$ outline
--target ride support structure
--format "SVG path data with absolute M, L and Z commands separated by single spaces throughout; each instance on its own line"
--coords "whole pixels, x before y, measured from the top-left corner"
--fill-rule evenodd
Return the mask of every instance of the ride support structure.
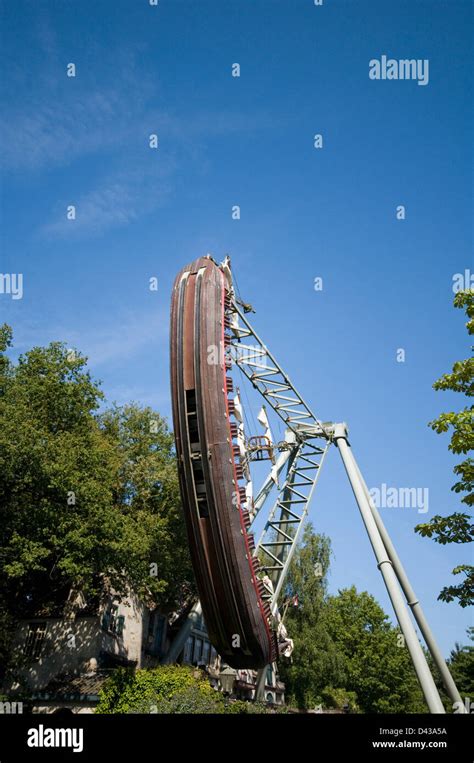
M 207 256 L 181 270 L 176 282 L 172 327 L 172 369 L 175 427 L 178 431 L 178 457 L 181 461 L 180 474 L 192 554 L 205 618 L 211 621 L 210 635 L 226 662 L 235 666 L 259 668 L 256 697 L 263 698 L 267 665 L 276 659 L 279 651 L 284 653 L 287 643 L 278 607 L 287 574 L 328 452 L 333 445 L 339 452 L 394 611 L 430 713 L 445 713 L 444 708 L 412 620 L 411 612 L 439 671 L 450 699 L 462 711 L 466 712 L 459 693 L 380 515 L 370 495 L 351 448 L 346 424 L 323 422 L 315 416 L 290 379 L 252 327 L 247 317 L 250 307 L 237 298 L 228 257 L 220 266 Z M 234 599 L 229 614 L 229 593 L 239 575 L 228 576 L 228 591 L 221 596 L 216 586 L 215 568 L 218 561 L 213 560 L 210 543 L 219 543 L 219 533 L 209 530 L 208 518 L 202 510 L 204 491 L 200 482 L 200 502 L 190 494 L 190 468 L 185 468 L 187 431 L 182 421 L 189 421 L 189 414 L 176 403 L 177 397 L 192 399 L 195 408 L 199 394 L 179 391 L 179 361 L 184 346 L 188 347 L 188 387 L 196 388 L 190 367 L 203 369 L 201 354 L 209 347 L 195 348 L 193 356 L 191 338 L 183 335 L 183 312 L 177 306 L 179 300 L 193 306 L 197 298 L 184 295 L 183 280 L 204 276 L 205 270 L 213 280 L 215 297 L 217 283 L 222 290 L 222 302 L 226 307 L 223 317 L 227 331 L 223 339 L 223 369 L 236 365 L 285 425 L 285 438 L 274 446 L 279 456 L 273 459 L 269 445 L 262 446 L 262 457 L 271 460 L 271 469 L 254 499 L 247 496 L 233 475 L 234 491 L 242 499 L 238 509 L 245 525 L 244 537 L 278 485 L 277 493 L 257 543 L 240 547 L 235 541 L 229 551 L 224 541 L 220 549 L 222 556 L 248 581 L 248 550 L 252 549 L 253 586 L 247 585 Z M 195 617 L 200 614 L 201 604 L 197 601 L 165 659 L 169 663 L 177 659 Z M 236 657 L 225 644 L 230 635 L 226 620 L 232 619 L 232 627 L 239 616 L 244 622 L 245 644 Z M 239 445 L 228 443 L 234 455 L 240 453 L 245 473 L 249 458 L 243 451 L 238 396 L 227 410 L 238 414 L 237 424 L 230 427 Z M 194 461 L 194 470 L 201 478 L 205 430 L 203 425 L 199 433 L 192 429 L 194 451 L 188 453 L 188 462 Z M 225 519 L 225 496 L 220 505 L 210 472 L 203 501 L 209 514 L 215 505 Z M 213 317 L 208 314 L 205 319 L 194 310 L 194 316 L 184 319 L 194 324 L 194 334 L 201 334 L 203 329 L 213 336 Z M 218 479 L 225 479 L 225 473 L 216 462 L 210 468 L 218 468 Z M 214 384 L 212 373 L 205 383 Z M 210 410 L 200 415 L 212 418 Z M 281 487 L 278 479 L 285 473 Z M 259 653 L 251 659 L 254 649 Z M 270 627 L 274 640 L 268 635 Z

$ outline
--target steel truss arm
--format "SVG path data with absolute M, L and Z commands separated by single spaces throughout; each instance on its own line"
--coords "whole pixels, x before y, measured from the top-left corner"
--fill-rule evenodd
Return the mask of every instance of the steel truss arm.
M 322 447 L 311 442 L 309 438 L 301 440 L 296 450 L 292 451 L 288 460 L 287 476 L 274 504 L 255 550 L 255 555 L 259 555 L 261 565 L 271 582 L 271 586 L 267 586 L 263 598 L 269 600 L 273 616 L 277 614 L 279 598 L 308 513 L 310 503 L 326 455 L 332 441 L 328 438 Z M 266 668 L 258 670 L 255 698 L 262 702 L 265 692 Z
M 330 442 L 326 442 L 322 448 L 309 440 L 304 440 L 290 457 L 286 479 L 277 497 L 256 547 L 255 554 L 259 556 L 262 566 L 271 581 L 273 590 L 268 587 L 263 597 L 269 600 L 273 615 L 277 610 L 279 597 L 293 557 L 295 549 L 300 539 L 303 525 L 308 513 L 309 507 Z
M 287 476 L 269 516 L 254 553 L 261 561 L 272 584 L 264 598 L 269 599 L 273 614 L 277 611 L 279 598 L 295 548 L 301 536 L 301 530 L 308 513 L 309 506 L 319 475 L 319 471 L 331 441 L 330 434 L 315 416 L 268 348 L 260 338 L 234 300 L 232 307 L 235 317 L 231 325 L 235 338 L 232 342 L 232 359 L 267 402 L 288 427 L 287 441 L 293 443 L 293 448 L 280 456 L 277 465 L 277 472 L 287 463 Z M 267 477 L 255 501 L 255 517 L 270 493 L 272 485 L 271 477 Z M 316 437 L 325 440 L 322 446 L 313 444 Z
M 232 310 L 239 317 L 231 325 L 235 338 L 232 342 L 232 359 L 242 371 L 286 425 L 296 433 L 305 436 L 316 436 L 329 438 L 324 425 L 316 418 L 302 397 L 296 390 L 286 373 L 282 369 L 266 346 L 251 326 L 244 314 L 234 301 Z M 252 344 L 246 342 L 251 338 Z

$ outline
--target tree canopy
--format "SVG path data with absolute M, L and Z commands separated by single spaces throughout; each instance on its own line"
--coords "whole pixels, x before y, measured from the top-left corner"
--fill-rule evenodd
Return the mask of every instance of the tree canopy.
M 403 637 L 398 627 L 393 627 L 388 617 L 373 596 L 366 592 L 359 593 L 353 585 L 328 599 L 325 617 L 328 632 L 338 651 L 343 657 L 344 687 L 356 694 L 358 704 L 362 711 L 370 713 L 404 713 L 425 712 L 426 708 L 421 690 Z
M 462 544 L 470 542 L 474 539 L 474 526 L 470 513 L 474 504 L 474 459 L 469 456 L 454 466 L 453 470 L 458 479 L 451 489 L 458 494 L 462 494 L 461 501 L 469 510 L 461 512 L 457 511 L 447 516 L 435 515 L 429 522 L 416 525 L 415 531 L 424 537 L 428 537 L 440 544 L 455 543 Z M 448 449 L 456 455 L 466 455 L 474 449 L 474 406 L 466 406 L 457 412 L 442 413 L 428 425 L 437 433 L 452 433 Z M 474 396 L 474 356 L 467 359 L 455 362 L 451 373 L 444 375 L 433 384 L 434 389 L 461 393 L 468 398 Z M 452 574 L 464 576 L 460 583 L 445 586 L 441 591 L 438 598 L 446 602 L 457 600 L 462 608 L 474 603 L 474 566 L 462 562 L 453 569 Z M 474 290 L 457 292 L 454 302 L 455 308 L 464 308 L 468 319 L 466 325 L 469 335 L 474 334 Z
M 12 362 L 7 354 L 12 342 L 11 328 L 3 326 L 0 333 L 0 557 L 1 561 L 0 604 L 7 624 L 33 611 L 49 611 L 70 588 L 80 589 L 88 600 L 98 595 L 106 582 L 119 595 L 125 595 L 130 588 L 159 605 L 175 607 L 193 588 L 193 578 L 180 503 L 172 436 L 164 419 L 150 408 L 132 404 L 100 411 L 104 396 L 97 382 L 92 379 L 82 355 L 55 341 L 46 347 L 36 347 Z M 3 632 L 0 644 L 6 654 L 8 639 Z
M 392 626 L 382 608 L 368 592 L 357 592 L 356 587 L 340 590 L 337 595 L 329 596 L 327 592 L 327 578 L 331 553 L 329 538 L 315 533 L 310 523 L 305 528 L 302 542 L 297 549 L 288 577 L 287 593 L 290 603 L 285 621 L 290 636 L 296 643 L 291 663 L 280 662 L 282 677 L 287 686 L 287 696 L 300 707 L 309 708 L 319 704 L 340 707 L 347 703 L 354 711 L 371 712 L 423 712 L 426 708 L 410 658 L 399 629 Z M 297 598 L 298 606 L 292 604 Z
M 180 714 L 247 714 L 254 713 L 263 714 L 270 711 L 269 706 L 261 702 L 252 703 L 241 700 L 226 702 L 223 694 L 211 687 L 207 675 L 189 667 L 180 665 L 168 665 L 146 670 L 141 669 L 136 671 L 122 668 L 115 670 L 105 682 L 100 692 L 100 700 L 95 712 L 99 714 L 133 713 Z M 278 712 L 285 712 L 285 708 L 278 708 Z
M 454 648 L 451 652 L 448 662 L 451 673 L 462 698 L 468 698 L 472 701 L 474 697 L 474 648 L 473 644 L 463 645 L 456 643 Z M 474 641 L 474 628 L 469 628 L 467 633 L 470 641 Z
M 281 678 L 286 684 L 288 698 L 300 708 L 311 708 L 321 703 L 321 691 L 328 685 L 339 687 L 344 685 L 343 660 L 328 632 L 325 620 L 325 611 L 327 592 L 327 574 L 329 569 L 331 552 L 329 538 L 315 533 L 309 522 L 304 529 L 302 541 L 296 550 L 289 572 L 285 588 L 285 596 L 287 603 L 285 622 L 289 635 L 296 642 L 290 664 L 283 658 L 280 663 Z

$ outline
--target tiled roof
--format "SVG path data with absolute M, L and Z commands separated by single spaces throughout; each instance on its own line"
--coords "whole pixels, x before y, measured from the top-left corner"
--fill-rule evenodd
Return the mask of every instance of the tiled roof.
M 87 700 L 92 701 L 97 700 L 99 692 L 110 671 L 99 670 L 93 673 L 78 675 L 66 675 L 58 676 L 54 679 L 43 689 L 34 693 L 33 698 L 36 700 L 40 699 L 45 700 L 58 700 L 56 699 L 75 701 L 80 700 L 84 701 Z

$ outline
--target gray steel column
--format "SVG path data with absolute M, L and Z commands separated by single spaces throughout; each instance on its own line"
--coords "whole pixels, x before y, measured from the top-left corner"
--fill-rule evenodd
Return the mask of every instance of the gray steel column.
M 467 713 L 467 712 L 448 667 L 438 646 L 435 638 L 427 621 L 420 603 L 412 587 L 402 564 L 400 560 L 381 517 L 370 495 L 368 488 L 356 462 L 356 468 L 378 529 L 403 591 L 430 652 L 439 670 L 449 696 L 454 703 L 458 703 L 459 713 Z
M 184 647 L 190 632 L 193 625 L 195 625 L 202 613 L 202 609 L 200 601 L 197 601 L 192 607 L 179 631 L 172 642 L 168 651 L 161 661 L 161 664 L 170 664 L 175 663 Z
M 334 438 L 340 453 L 365 526 L 389 595 L 394 610 L 414 665 L 415 670 L 429 709 L 433 713 L 446 713 L 412 622 L 404 603 L 403 598 L 393 566 L 379 532 L 368 500 L 360 479 L 355 460 L 347 440 L 347 429 L 345 424 L 336 424 L 334 430 Z
M 266 673 L 269 666 L 267 664 L 264 668 L 260 668 L 257 673 L 256 685 L 255 696 L 255 701 L 263 701 L 265 697 Z
M 254 501 L 254 507 L 253 509 L 254 519 L 263 506 L 275 484 L 270 471 L 259 491 Z M 277 475 L 279 476 L 290 456 L 296 448 L 296 434 L 291 430 L 286 430 L 284 440 L 295 447 L 287 450 L 286 450 L 279 454 L 275 464 Z

